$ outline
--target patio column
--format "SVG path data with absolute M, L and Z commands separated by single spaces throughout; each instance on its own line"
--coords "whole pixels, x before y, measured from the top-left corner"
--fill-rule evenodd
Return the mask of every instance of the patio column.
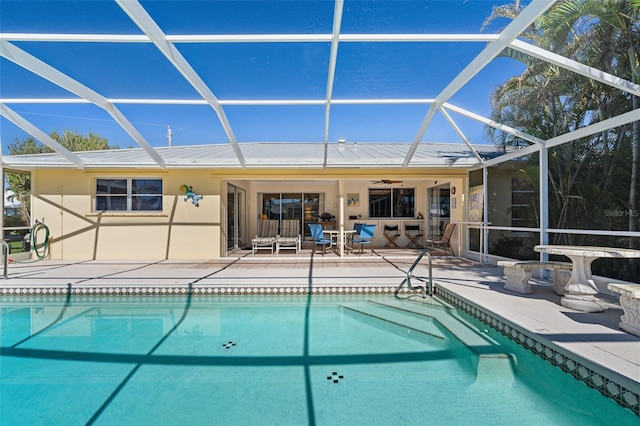
M 338 226 L 339 234 L 338 232 L 339 250 L 339 256 L 342 257 L 344 256 L 344 211 L 345 205 L 344 201 L 345 197 L 344 192 L 344 182 L 342 178 L 338 182 L 339 201 L 338 222 Z
M 0 216 L 0 231 L 3 231 L 0 235 L 0 239 L 4 239 L 4 221 L 3 223 L 4 218 L 5 196 L 6 195 L 5 190 L 5 178 L 4 169 L 2 166 L 2 157 L 1 148 L 0 150 L 0 175 L 2 176 L 3 188 L 2 203 L 1 201 L 0 205 L 2 208 L 2 216 Z

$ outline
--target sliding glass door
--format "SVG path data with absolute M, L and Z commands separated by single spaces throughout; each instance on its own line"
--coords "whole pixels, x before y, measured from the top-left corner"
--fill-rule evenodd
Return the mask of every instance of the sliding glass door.
M 246 196 L 246 191 L 228 183 L 227 204 L 227 250 L 229 251 L 244 247 L 248 244 L 246 236 L 247 234 Z
M 309 223 L 314 223 L 318 221 L 318 217 L 324 205 L 324 194 L 314 193 L 267 193 L 259 194 L 259 201 L 260 209 L 259 214 L 262 219 L 275 219 L 280 221 L 284 219 L 296 219 L 300 221 L 300 227 L 301 231 L 304 236 L 309 236 L 310 232 L 307 225 Z
M 448 183 L 447 185 L 435 187 L 428 190 L 428 201 L 429 207 L 428 218 L 429 228 L 428 230 L 430 238 L 439 238 L 442 234 L 444 229 L 450 220 L 450 188 Z

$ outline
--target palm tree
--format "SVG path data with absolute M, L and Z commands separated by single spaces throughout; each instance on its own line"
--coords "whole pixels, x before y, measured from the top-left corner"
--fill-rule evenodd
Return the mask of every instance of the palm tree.
M 494 91 L 492 98 L 493 118 L 546 140 L 636 107 L 628 95 L 597 82 L 508 49 L 503 54 L 523 62 L 527 67 L 524 73 L 511 79 Z M 629 9 L 627 2 L 613 2 L 601 0 L 566 0 L 558 3 L 525 34 L 534 44 L 624 77 L 634 70 L 625 57 L 637 58 L 626 46 L 638 45 L 638 24 L 631 17 L 638 17 L 638 0 Z M 602 199 L 593 199 L 596 193 L 605 194 L 622 186 L 612 184 L 624 156 L 620 155 L 631 132 L 633 152 L 629 209 L 634 209 L 637 177 L 637 122 L 633 131 L 629 132 L 627 126 L 602 133 L 593 137 L 556 147 L 552 150 L 549 165 L 550 199 L 556 228 L 564 228 L 567 223 L 584 224 L 593 217 L 587 206 L 602 206 Z M 616 7 L 627 11 L 609 14 L 625 22 L 617 27 L 630 29 L 624 36 L 612 26 L 607 24 L 612 18 L 602 19 L 596 25 L 576 11 L 581 7 L 598 9 L 594 3 L 617 11 Z M 519 13 L 519 2 L 512 5 L 495 7 L 486 24 L 499 17 L 512 17 Z M 488 135 L 501 146 L 517 145 L 524 142 L 498 131 L 488 128 Z M 597 191 L 584 184 L 585 175 L 597 174 L 599 187 Z M 634 218 L 630 217 L 629 230 L 635 230 Z M 625 52 L 620 52 L 620 46 L 624 46 Z
M 571 42 L 578 42 L 600 53 L 591 57 L 595 60 L 594 66 L 612 73 L 624 77 L 636 83 L 640 82 L 640 73 L 639 58 L 637 50 L 640 38 L 640 0 L 566 0 L 560 2 L 551 8 L 542 25 L 543 30 L 556 46 Z M 629 211 L 636 211 L 638 203 L 638 168 L 640 161 L 640 123 L 634 122 L 632 126 L 631 147 L 632 158 L 629 197 Z M 618 65 L 621 58 L 618 53 L 620 48 L 626 49 L 627 63 L 626 70 Z M 635 231 L 637 218 L 630 214 L 628 224 L 629 231 Z M 638 97 L 631 95 L 632 109 L 637 109 L 639 105 Z M 627 75 L 621 75 L 619 71 L 626 71 Z

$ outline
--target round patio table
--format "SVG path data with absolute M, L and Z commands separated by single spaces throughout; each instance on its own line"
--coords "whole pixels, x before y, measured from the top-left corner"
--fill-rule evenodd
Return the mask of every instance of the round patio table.
M 323 230 L 323 233 L 329 235 L 335 245 L 337 254 L 342 257 L 345 251 L 349 250 L 347 243 L 346 245 L 346 240 L 347 236 L 356 232 L 355 230 L 342 230 L 342 238 L 340 238 L 340 229 L 332 229 L 330 230 Z
M 571 275 L 565 287 L 566 293 L 561 300 L 561 304 L 566 307 L 577 310 L 587 312 L 599 312 L 605 310 L 606 306 L 598 299 L 594 296 L 599 292 L 592 276 L 591 263 L 598 258 L 640 258 L 640 250 L 609 247 L 583 246 L 553 245 L 535 245 L 534 251 L 548 254 L 563 255 L 569 258 L 572 263 Z

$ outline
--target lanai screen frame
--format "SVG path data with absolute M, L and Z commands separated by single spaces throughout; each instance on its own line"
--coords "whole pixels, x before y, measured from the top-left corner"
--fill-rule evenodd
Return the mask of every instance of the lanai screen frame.
M 161 156 L 119 109 L 118 105 L 136 104 L 177 105 L 208 105 L 214 110 L 242 168 L 255 167 L 246 161 L 239 142 L 225 112 L 225 107 L 230 105 L 269 106 L 303 105 L 324 107 L 324 168 L 333 167 L 326 161 L 332 105 L 429 104 L 401 168 L 411 167 L 412 158 L 437 112 L 441 113 L 477 160 L 477 167 L 485 170 L 489 167 L 535 152 L 540 154 L 540 196 L 541 216 L 539 229 L 531 229 L 540 233 L 540 243 L 547 243 L 551 232 L 597 232 L 589 230 L 557 230 L 549 228 L 548 207 L 547 157 L 550 148 L 635 121 L 640 121 L 640 110 L 634 110 L 578 130 L 547 140 L 542 140 L 450 103 L 450 98 L 503 51 L 508 48 L 553 64 L 639 97 L 640 86 L 631 82 L 561 56 L 518 39 L 523 31 L 554 4 L 555 0 L 534 0 L 498 34 L 347 34 L 340 32 L 345 0 L 335 0 L 331 34 L 236 34 L 208 35 L 186 34 L 174 35 L 166 34 L 137 0 L 114 0 L 138 27 L 142 34 L 78 34 L 0 33 L 0 56 L 50 81 L 74 95 L 69 98 L 0 98 L 0 115 L 64 157 L 78 169 L 85 169 L 87 165 L 79 156 L 61 146 L 43 131 L 12 109 L 9 105 L 32 104 L 94 104 L 105 110 L 153 160 L 159 169 L 167 169 L 165 159 Z M 219 99 L 205 83 L 176 46 L 182 43 L 317 43 L 331 43 L 325 98 L 321 99 Z M 435 97 L 427 99 L 334 99 L 333 92 L 339 46 L 348 43 L 441 42 L 454 41 L 461 43 L 487 43 L 485 48 Z M 197 92 L 202 99 L 158 99 L 144 98 L 114 99 L 108 98 L 18 47 L 13 42 L 152 43 Z M 495 128 L 532 144 L 524 148 L 489 160 L 482 159 L 451 115 L 452 112 Z M 640 237 L 640 232 L 620 232 L 621 236 Z M 0 168 L 4 177 L 4 161 Z

